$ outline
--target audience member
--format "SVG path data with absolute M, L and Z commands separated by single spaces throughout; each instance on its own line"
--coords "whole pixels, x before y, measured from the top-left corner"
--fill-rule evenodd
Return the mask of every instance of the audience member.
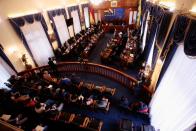
M 120 106 L 124 108 L 128 109 L 129 103 L 128 98 L 124 96 L 122 96 L 120 102 Z
M 57 78 L 52 78 L 50 74 L 49 75 L 48 71 L 45 70 L 43 74 L 43 78 L 49 82 L 56 83 L 57 85 L 58 81 Z
M 148 112 L 149 110 L 147 105 L 141 101 L 137 102 L 135 102 L 130 105 L 129 109 L 135 112 L 137 112 L 143 114 L 148 114 Z
M 44 111 L 45 113 L 46 104 L 44 103 L 38 103 L 40 102 L 36 103 L 35 108 L 35 112 L 39 114 L 43 113 Z

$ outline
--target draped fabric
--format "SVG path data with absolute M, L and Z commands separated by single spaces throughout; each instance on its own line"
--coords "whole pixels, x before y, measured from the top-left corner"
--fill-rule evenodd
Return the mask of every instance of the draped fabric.
M 176 50 L 178 42 L 179 43 L 183 43 L 183 41 L 185 37 L 185 33 L 188 26 L 188 24 L 190 20 L 188 17 L 182 15 L 178 15 L 177 18 L 176 18 L 171 30 L 168 38 L 161 53 L 160 57 L 164 62 L 164 64 L 161 70 L 161 72 L 158 80 L 157 85 L 158 86 L 163 77 L 163 76 L 167 69 Z
M 16 74 L 14 70 L 13 71 L 11 67 L 10 69 L 10 67 L 2 58 L 1 56 L 0 59 L 0 75 L 1 73 L 0 78 L 0 89 L 4 89 L 2 88 L 8 89 L 8 87 L 3 83 L 7 82 L 7 81 L 10 77 L 11 75 L 15 75 Z
M 150 17 L 152 18 L 151 23 L 151 29 L 148 30 L 150 30 L 149 35 L 147 39 L 145 49 L 144 47 L 144 52 L 145 60 L 147 60 L 149 56 L 149 54 L 153 45 L 155 46 L 157 33 L 156 33 L 158 29 L 158 24 L 155 17 Z
M 188 27 L 189 21 L 190 19 L 188 17 L 181 15 L 178 16 L 176 21 L 177 21 L 174 28 L 174 33 L 175 31 L 173 38 L 174 42 L 177 43 L 182 42 L 180 41 L 184 40 L 186 28 Z
M 95 22 L 97 25 L 98 21 L 98 13 L 96 12 L 94 14 L 95 18 Z
M 149 65 L 149 66 L 152 70 L 153 59 L 153 55 L 154 49 L 156 45 L 156 36 L 157 32 L 156 34 L 157 31 L 155 31 L 154 39 L 153 40 L 150 51 L 149 56 L 148 56 L 146 64 Z
M 157 43 L 158 35 L 159 35 L 161 30 L 160 27 L 161 25 L 160 24 L 163 18 L 164 14 L 164 10 L 159 6 L 155 5 L 151 5 L 150 7 L 149 5 L 150 14 L 152 19 L 151 22 L 150 27 L 152 28 L 149 28 L 150 32 L 147 38 L 146 39 L 146 45 L 144 51 L 145 60 L 148 60 L 148 57 L 150 57 L 151 65 L 151 70 L 154 70 L 154 68 L 156 64 L 157 58 L 158 58 L 159 48 L 157 47 Z M 152 48 L 152 47 L 154 43 L 153 52 L 150 52 Z M 150 55 L 149 53 L 151 53 L 151 57 Z M 155 35 L 156 33 L 156 37 Z
M 87 4 L 83 4 L 81 5 L 83 14 L 84 14 L 84 17 L 85 27 L 88 28 L 90 27 L 90 14 L 89 7 L 90 7 L 88 3 Z
M 133 22 L 133 11 L 130 11 L 129 16 L 129 24 L 130 26 Z
M 170 24 L 171 19 L 173 14 L 171 12 L 167 11 L 163 11 L 163 15 L 159 29 L 157 37 L 157 43 L 161 49 L 163 47 L 164 41 L 165 38 Z
M 158 81 L 156 85 L 156 87 L 158 87 L 160 83 L 160 82 L 162 79 L 165 73 L 168 68 L 169 64 L 170 64 L 173 57 L 175 53 L 178 46 L 176 45 L 178 44 L 172 44 L 169 49 L 167 53 L 167 55 L 164 61 L 164 64 L 161 70 L 161 72 L 159 76 Z
M 96 25 L 100 20 L 101 23 L 101 13 L 100 12 L 96 12 L 94 13 L 95 21 Z
M 146 16 L 145 13 L 141 19 L 140 34 L 141 38 L 142 38 L 144 30 L 144 27 L 146 19 Z
M 71 12 L 71 16 L 73 19 L 74 30 L 75 34 L 79 33 L 81 31 L 81 27 L 79 15 L 77 10 L 75 10 Z
M 2 48 L 0 48 L 0 57 L 8 64 L 11 69 L 12 67 L 12 70 L 16 72 L 17 74 L 17 72 L 14 66 L 13 65 L 4 52 Z
M 90 26 L 90 21 L 89 12 L 89 8 L 87 7 L 84 8 L 84 12 L 85 24 L 86 28 L 89 28 Z
M 133 11 L 133 23 L 136 24 L 137 22 L 137 16 L 138 12 L 137 11 Z
M 188 29 L 186 37 L 184 41 L 184 51 L 186 55 L 191 56 L 196 56 L 196 20 L 191 19 L 193 20 L 190 21 L 190 25 Z
M 147 18 L 147 14 L 149 13 L 145 13 L 142 18 L 142 22 L 140 23 L 142 23 L 141 28 L 141 34 L 140 32 L 141 39 L 143 37 L 145 26 Z
M 74 11 L 78 11 L 78 14 L 80 15 L 79 10 L 79 6 L 77 5 L 78 6 L 74 6 L 68 7 L 68 12 L 70 17 L 71 16 L 71 12 Z M 79 16 L 79 17 L 80 17 L 80 16 Z
M 186 29 L 188 26 L 189 21 L 190 19 L 188 17 L 180 15 L 178 15 L 177 18 L 176 18 L 171 30 L 169 34 L 169 35 L 168 39 L 167 39 L 162 51 L 160 57 L 163 61 L 164 60 L 168 51 L 169 51 L 170 45 L 177 43 L 179 43 L 183 41 L 185 36 Z
M 101 21 L 102 19 L 101 18 L 101 14 L 102 13 L 98 12 L 98 21 L 102 22 Z
M 36 13 L 38 14 L 27 15 L 29 16 L 23 16 L 15 18 L 9 19 L 11 24 L 15 30 L 17 34 L 22 40 L 25 47 L 29 53 L 33 60 L 36 66 L 38 66 L 37 62 L 34 57 L 32 52 L 28 45 L 27 41 L 21 29 L 21 27 L 25 26 L 25 24 L 32 24 L 32 18 L 33 19 L 34 19 L 33 21 L 35 22 L 39 22 L 41 25 L 43 30 L 44 36 L 45 37 L 49 40 L 49 37 L 47 32 L 48 30 L 47 25 L 42 14 L 40 13 Z M 49 44 L 52 44 L 50 42 L 49 42 Z M 53 47 L 50 45 L 52 47 L 51 48 Z
M 195 84 L 196 78 L 196 69 L 195 71 L 196 64 L 196 60 L 190 58 L 185 55 L 183 45 L 179 45 L 172 59 L 170 64 L 163 77 L 151 101 L 150 105 L 151 109 L 150 111 L 151 119 L 151 123 L 156 129 L 160 129 L 162 131 L 183 131 L 188 127 L 189 127 L 194 124 L 195 124 L 196 118 L 196 102 L 195 104 L 196 96 Z
M 154 48 L 152 60 L 152 64 L 151 69 L 154 70 L 156 63 L 158 58 L 159 50 L 156 44 L 154 47 Z
M 54 20 L 55 25 L 57 30 L 60 41 L 62 45 L 70 38 L 69 33 L 66 22 L 63 15 L 58 15 L 60 16 L 56 16 L 53 18 Z
M 55 9 L 57 10 L 48 11 L 48 13 L 49 17 L 52 22 L 52 26 L 54 30 L 58 43 L 58 45 L 60 48 L 62 44 L 63 45 L 68 38 L 69 40 L 69 33 L 67 28 L 66 19 L 67 15 L 66 17 L 66 13 L 65 9 Z
M 141 3 L 141 13 L 142 11 L 141 15 L 141 19 L 144 20 L 144 16 L 149 7 L 147 6 L 149 5 L 147 1 L 146 3 L 146 0 L 142 0 Z
M 159 6 L 155 5 L 153 6 L 151 6 L 150 13 L 152 17 L 151 16 L 152 20 L 151 27 L 149 37 L 147 37 L 147 40 L 144 52 L 145 60 L 149 61 L 151 66 L 151 70 L 155 70 L 154 69 L 158 55 L 158 49 L 156 44 L 157 42 L 157 37 L 160 25 L 159 24 L 162 18 L 162 13 L 163 15 L 162 11 L 163 11 Z
M 31 24 L 27 23 L 24 26 L 20 27 L 20 28 L 23 33 L 26 40 L 28 46 L 32 53 L 33 57 L 38 65 L 38 66 L 42 66 L 47 64 L 48 62 L 48 58 L 54 56 L 54 54 L 49 41 L 46 36 L 46 32 L 45 34 L 43 27 L 40 22 L 37 21 Z
M 147 2 L 141 2 L 145 5 L 142 7 L 142 12 L 141 16 L 142 14 L 141 19 L 141 25 L 142 23 L 141 27 L 140 31 L 141 30 L 140 36 L 141 34 L 141 38 L 143 38 L 145 27 L 146 29 L 146 25 L 147 17 L 150 11 L 150 16 L 152 13 L 151 12 L 151 8 L 154 6 Z M 157 15 L 158 13 L 159 12 L 154 13 Z M 158 21 L 158 16 L 157 19 Z M 159 16 L 161 16 L 160 14 Z
M 148 31 L 148 27 L 149 23 L 148 24 L 150 16 L 150 12 L 147 13 L 147 18 L 146 18 L 144 31 L 142 39 L 142 50 L 143 52 L 146 44 L 146 40 Z
M 59 38 L 62 45 L 70 38 L 68 28 L 67 30 L 67 25 L 65 21 L 65 19 L 63 15 L 58 15 L 60 16 L 56 16 L 52 19 L 54 19 L 54 23 L 55 23 Z

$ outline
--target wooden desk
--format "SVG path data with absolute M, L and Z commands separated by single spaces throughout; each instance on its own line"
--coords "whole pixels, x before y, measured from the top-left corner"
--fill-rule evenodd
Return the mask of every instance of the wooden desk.
M 98 120 L 94 119 L 91 119 L 88 124 L 87 126 L 87 130 L 88 129 L 92 131 L 101 131 L 101 129 L 103 125 L 103 121 Z
M 89 118 L 88 117 L 84 117 L 79 115 L 76 115 L 73 120 L 72 123 L 78 125 L 79 127 L 83 127 L 83 128 L 87 127 L 89 120 Z
M 106 87 L 104 92 L 111 94 L 113 96 L 115 94 L 116 90 L 116 88 L 108 88 Z
M 93 83 L 89 83 L 81 81 L 78 87 L 79 88 L 86 88 L 90 90 L 92 90 L 93 89 L 95 85 Z
M 59 112 L 59 113 L 56 118 L 56 120 L 60 121 L 64 121 L 66 123 L 71 123 L 73 120 L 75 116 L 75 114 L 72 114 L 64 112 Z

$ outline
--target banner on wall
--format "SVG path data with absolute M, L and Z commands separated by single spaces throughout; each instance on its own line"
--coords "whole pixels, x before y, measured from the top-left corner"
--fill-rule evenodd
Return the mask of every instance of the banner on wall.
M 104 20 L 106 21 L 119 20 L 124 18 L 125 10 L 124 8 L 115 8 L 113 9 L 109 9 L 104 11 Z

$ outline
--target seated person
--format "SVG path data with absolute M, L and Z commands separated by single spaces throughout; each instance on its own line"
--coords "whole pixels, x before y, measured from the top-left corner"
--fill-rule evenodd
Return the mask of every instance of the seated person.
M 87 99 L 86 104 L 88 106 L 89 106 L 93 105 L 94 101 L 93 99 L 93 95 L 92 95 Z
M 78 97 L 78 103 L 80 104 L 84 104 L 84 97 L 81 93 Z
M 78 98 L 79 97 L 75 94 L 73 95 L 71 95 L 70 101 L 74 103 L 77 102 Z
M 108 99 L 103 97 L 102 99 L 97 101 L 96 104 L 97 107 L 102 108 L 107 108 L 107 106 L 109 102 L 109 100 Z
M 38 97 L 33 97 L 35 98 L 31 98 L 30 101 L 25 105 L 28 107 L 35 107 L 35 106 L 38 101 Z
M 18 116 L 12 119 L 9 119 L 8 122 L 15 125 L 20 126 L 29 119 L 27 118 L 29 117 L 24 116 L 23 114 L 19 114 Z
M 122 96 L 120 102 L 120 106 L 124 108 L 128 108 L 129 104 L 128 98 L 124 96 Z
M 24 95 L 17 94 L 13 96 L 11 96 L 11 99 L 15 102 L 25 102 L 29 100 L 30 98 L 28 94 Z
M 49 71 L 44 71 L 43 78 L 48 81 L 56 84 L 60 84 L 62 86 L 66 85 L 64 86 L 70 86 L 72 83 L 70 79 L 66 77 L 62 78 L 61 80 L 57 80 L 57 78 L 50 77 L 52 76 L 47 72 Z
M 61 86 L 71 86 L 72 84 L 72 83 L 71 79 L 70 79 L 66 77 L 65 77 L 61 79 L 59 83 Z
M 62 52 L 61 48 L 57 48 L 55 53 L 56 53 L 57 56 L 60 57 L 62 56 Z
M 114 95 L 116 90 L 116 88 L 108 88 L 106 87 L 104 92 L 108 93 L 112 95 Z
M 148 114 L 149 110 L 148 106 L 144 103 L 140 101 L 138 102 L 132 103 L 130 107 L 129 108 L 130 110 L 143 114 Z
M 79 85 L 81 80 L 80 79 L 79 77 L 75 76 L 75 74 L 72 74 L 71 78 L 71 82 L 75 85 Z
M 57 78 L 50 77 L 52 76 L 47 72 L 49 71 L 44 71 L 43 76 L 43 78 L 49 82 L 55 83 L 59 83 L 58 82 Z
M 93 89 L 97 90 L 102 93 L 105 89 L 105 86 L 93 86 L 95 87 Z
M 64 106 L 63 102 L 62 104 L 61 102 L 58 106 L 55 102 L 55 104 L 48 106 L 46 106 L 46 112 L 58 111 L 58 112 L 62 111 L 62 110 Z
M 36 113 L 40 114 L 44 112 L 45 112 L 46 104 L 44 103 L 38 103 L 40 102 L 36 103 L 36 104 L 34 109 Z

